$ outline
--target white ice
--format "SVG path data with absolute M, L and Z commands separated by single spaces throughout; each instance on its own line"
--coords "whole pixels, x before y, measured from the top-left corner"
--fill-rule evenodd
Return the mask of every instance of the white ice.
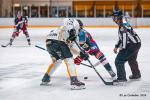
M 70 90 L 69 84 L 70 84 L 65 65 L 63 64 L 59 67 L 53 75 L 50 86 L 40 86 L 41 80 L 47 68 L 51 61 L 49 54 L 47 52 L 34 47 L 34 45 L 39 45 L 45 48 L 45 38 L 51 29 L 45 28 L 37 29 L 33 28 L 28 30 L 31 36 L 32 46 L 28 46 L 25 36 L 21 33 L 19 37 L 15 39 L 12 47 L 8 47 L 4 48 L 0 47 L 0 100 L 150 100 L 150 59 L 150 29 L 146 28 L 139 28 L 134 30 L 138 33 L 142 40 L 142 49 L 141 47 L 138 57 L 139 65 L 141 72 L 143 78 L 139 81 L 131 81 L 128 79 L 127 85 L 123 86 L 108 86 L 104 85 L 97 75 L 93 69 L 83 66 L 76 66 L 78 75 L 80 80 L 86 83 L 86 89 L 82 90 Z M 113 52 L 113 49 L 118 37 L 117 38 L 117 34 L 118 28 L 88 28 L 87 30 L 91 33 L 93 37 L 97 42 L 101 50 L 105 54 L 116 73 L 114 62 L 116 56 Z M 14 29 L 0 29 L 0 44 L 4 44 L 8 43 L 10 37 Z M 102 65 L 98 65 L 97 69 L 102 76 L 107 81 L 111 81 L 111 78 Z M 126 62 L 125 66 L 127 74 L 127 79 L 131 73 L 130 68 Z M 98 61 L 93 57 L 89 60 L 91 60 L 93 64 Z M 83 76 L 87 76 L 89 78 L 86 80 L 84 80 Z M 125 96 L 119 96 L 123 94 Z M 135 95 L 137 96 L 130 96 Z

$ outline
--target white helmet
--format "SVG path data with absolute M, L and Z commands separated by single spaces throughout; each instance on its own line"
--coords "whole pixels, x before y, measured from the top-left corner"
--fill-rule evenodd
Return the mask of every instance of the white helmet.
M 78 34 L 80 26 L 79 25 L 78 21 L 75 19 L 69 18 L 65 18 L 63 21 L 63 25 L 66 31 L 70 31 L 71 29 L 75 29 L 76 30 L 76 34 Z
M 69 18 L 65 18 L 63 21 L 63 25 L 65 28 L 65 30 L 68 30 L 73 29 L 73 19 Z

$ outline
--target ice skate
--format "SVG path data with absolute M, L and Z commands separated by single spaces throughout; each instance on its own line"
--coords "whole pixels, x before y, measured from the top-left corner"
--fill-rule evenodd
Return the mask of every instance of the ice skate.
M 113 80 L 113 85 L 118 85 L 122 86 L 126 85 L 127 79 L 120 79 L 116 78 L 118 79 Z
M 46 86 L 51 84 L 49 84 L 50 82 L 50 76 L 46 73 L 43 78 L 42 81 L 43 82 L 39 85 L 45 85 Z
M 71 82 L 70 86 L 71 84 L 71 89 L 74 90 L 86 89 L 85 88 L 85 84 L 82 82 L 78 81 L 76 77 L 71 77 Z
M 130 75 L 129 78 L 131 80 L 140 81 L 141 79 L 141 74 L 137 75 Z

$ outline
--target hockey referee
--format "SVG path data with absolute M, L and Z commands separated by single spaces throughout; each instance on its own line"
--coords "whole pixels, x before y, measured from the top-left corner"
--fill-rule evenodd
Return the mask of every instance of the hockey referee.
M 117 55 L 115 61 L 115 63 L 117 71 L 117 79 L 113 81 L 117 83 L 125 82 L 127 81 L 126 76 L 126 72 L 124 67 L 126 62 L 128 62 L 129 65 L 131 69 L 132 75 L 129 76 L 129 79 L 139 79 L 141 78 L 141 74 L 138 66 L 137 58 L 139 50 L 141 46 L 141 40 L 134 30 L 133 29 L 128 22 L 124 22 L 123 19 L 123 15 L 121 10 L 116 10 L 118 11 L 113 11 L 112 17 L 114 22 L 119 26 L 118 35 L 119 39 L 116 45 L 115 44 L 114 53 L 118 54 Z M 120 52 L 117 52 L 118 51 Z

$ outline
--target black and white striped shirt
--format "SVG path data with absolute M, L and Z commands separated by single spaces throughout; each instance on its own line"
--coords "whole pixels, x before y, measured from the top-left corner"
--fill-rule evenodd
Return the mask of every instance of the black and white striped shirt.
M 114 46 L 117 48 L 121 48 L 125 49 L 129 43 L 136 43 L 134 44 L 142 42 L 141 41 L 141 40 L 134 30 L 133 29 L 128 23 L 122 23 L 119 27 L 118 33 L 119 39 L 116 45 Z

